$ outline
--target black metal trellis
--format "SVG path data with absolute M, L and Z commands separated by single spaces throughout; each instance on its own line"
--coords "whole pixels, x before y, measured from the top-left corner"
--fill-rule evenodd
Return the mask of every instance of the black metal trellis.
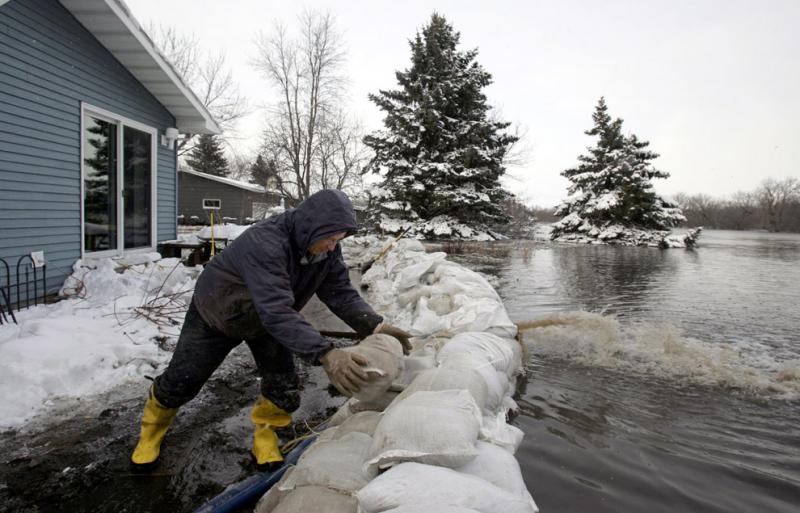
M 17 322 L 13 310 L 15 303 L 18 311 L 25 307 L 36 306 L 40 303 L 45 304 L 46 288 L 46 264 L 37 267 L 31 255 L 24 255 L 17 260 L 15 278 L 15 282 L 11 282 L 11 274 L 9 265 L 4 259 L 0 258 L 0 271 L 5 270 L 5 285 L 0 280 L 0 324 L 10 322 L 8 318 L 15 323 Z

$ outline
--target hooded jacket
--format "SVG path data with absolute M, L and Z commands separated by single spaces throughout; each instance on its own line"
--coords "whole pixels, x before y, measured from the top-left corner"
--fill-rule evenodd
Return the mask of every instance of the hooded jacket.
M 202 318 L 211 326 L 230 337 L 246 340 L 273 339 L 305 359 L 314 363 L 333 346 L 298 313 L 315 292 L 331 311 L 362 336 L 368 336 L 382 320 L 352 287 L 339 244 L 333 252 L 313 258 L 308 255 L 308 248 L 314 242 L 340 232 L 355 233 L 357 226 L 352 204 L 345 194 L 337 190 L 322 190 L 309 197 L 296 208 L 257 223 L 245 231 L 210 261 L 198 279 L 193 300 Z

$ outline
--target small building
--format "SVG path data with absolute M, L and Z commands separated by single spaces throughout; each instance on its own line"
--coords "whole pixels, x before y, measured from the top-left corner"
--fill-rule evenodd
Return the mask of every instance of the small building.
M 176 238 L 177 192 L 175 140 L 179 134 L 221 133 L 218 125 L 134 19 L 122 0 L 0 0 L 0 257 L 11 265 L 33 253 L 47 261 L 47 292 L 57 291 L 79 258 L 155 251 L 158 242 Z M 6 277 L 1 274 L 0 287 L 6 287 Z
M 215 222 L 231 222 L 239 224 L 245 224 L 268 217 L 270 208 L 282 205 L 280 193 L 262 186 L 199 172 L 189 169 L 180 169 L 179 174 L 178 224 L 209 224 L 209 206 L 219 207 L 214 210 Z

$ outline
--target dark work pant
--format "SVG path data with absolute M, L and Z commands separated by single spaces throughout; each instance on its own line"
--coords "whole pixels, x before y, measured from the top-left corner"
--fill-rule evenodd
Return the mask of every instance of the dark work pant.
M 241 343 L 242 339 L 230 338 L 207 324 L 200 315 L 192 301 L 186 315 L 176 348 L 167 369 L 154 380 L 154 395 L 161 404 L 170 408 L 177 408 L 194 398 L 199 392 L 204 384 L 232 350 Z M 287 412 L 292 412 L 299 407 L 298 379 L 295 371 L 293 358 L 290 351 L 263 332 L 263 336 L 245 341 L 253 355 L 259 373 L 262 379 L 261 394 Z

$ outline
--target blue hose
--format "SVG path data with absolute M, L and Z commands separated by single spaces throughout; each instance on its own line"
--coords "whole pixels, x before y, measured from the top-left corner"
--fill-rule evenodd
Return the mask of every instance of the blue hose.
M 295 464 L 307 447 L 317 438 L 313 437 L 303 441 L 285 457 L 284 464 L 277 470 L 273 472 L 256 474 L 232 486 L 199 508 L 193 513 L 230 513 L 251 503 L 259 498 L 278 482 L 291 465 Z

